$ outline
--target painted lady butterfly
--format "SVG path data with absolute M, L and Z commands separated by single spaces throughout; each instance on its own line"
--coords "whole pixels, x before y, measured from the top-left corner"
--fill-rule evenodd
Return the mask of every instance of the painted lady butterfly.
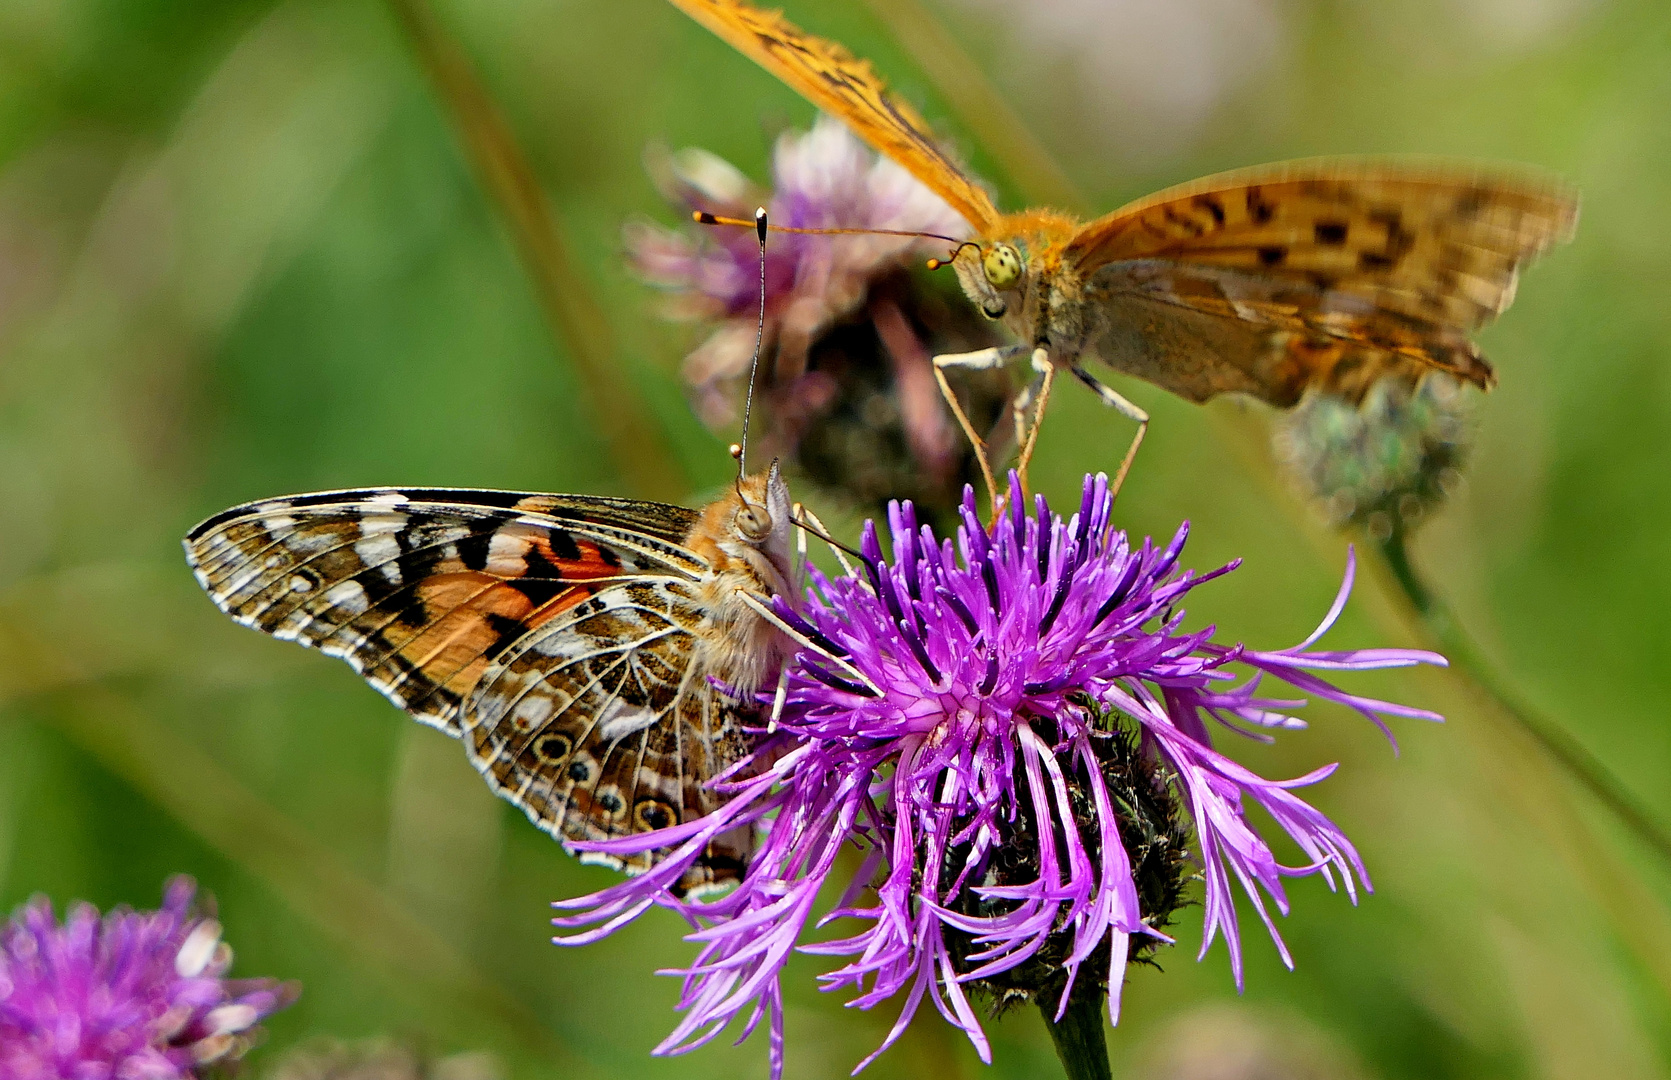
M 412 717 L 464 741 L 471 762 L 497 792 L 567 846 L 672 826 L 712 811 L 720 800 L 705 783 L 746 754 L 753 694 L 775 677 L 790 643 L 769 614 L 771 599 L 789 590 L 791 504 L 777 464 L 702 510 L 615 498 L 446 489 L 373 489 L 297 495 L 236 506 L 196 526 L 184 540 L 188 562 L 215 604 L 241 624 L 342 658 Z M 680 886 L 696 892 L 736 880 L 752 849 L 751 835 L 745 829 L 718 839 Z M 653 864 L 655 852 L 624 861 L 590 852 L 580 858 L 636 873 Z

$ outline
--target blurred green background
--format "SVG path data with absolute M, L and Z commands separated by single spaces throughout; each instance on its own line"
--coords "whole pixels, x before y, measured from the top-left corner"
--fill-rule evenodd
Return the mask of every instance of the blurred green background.
M 9 0 L 0 6 L 0 909 L 34 894 L 154 907 L 165 876 L 188 871 L 218 898 L 240 973 L 301 979 L 306 992 L 249 1062 L 255 1071 L 312 1034 L 413 1036 L 437 1051 L 489 1049 L 515 1077 L 763 1077 L 764 1040 L 663 1060 L 646 1055 L 672 1024 L 677 982 L 652 974 L 692 955 L 674 919 L 653 916 L 606 943 L 570 952 L 547 945 L 547 901 L 597 888 L 611 875 L 579 866 L 479 783 L 458 745 L 406 721 L 343 665 L 234 627 L 199 594 L 177 544 L 198 518 L 245 499 L 317 488 L 393 483 L 631 494 L 633 478 L 611 458 L 607 414 L 584 405 L 575 355 L 588 349 L 618 369 L 677 462 L 659 481 L 675 496 L 699 499 L 727 475 L 723 447 L 685 409 L 676 364 L 698 331 L 647 318 L 651 297 L 622 270 L 618 230 L 634 214 L 671 221 L 639 163 L 647 141 L 708 147 L 762 179 L 775 132 L 811 121 L 811 107 L 659 0 L 437 0 L 436 27 L 478 70 L 523 147 L 562 236 L 582 333 L 555 336 L 516 246 L 392 9 L 370 0 Z M 1527 275 L 1515 308 L 1482 338 L 1503 379 L 1484 404 L 1469 483 L 1414 547 L 1505 677 L 1601 758 L 1662 821 L 1671 821 L 1671 558 L 1671 301 L 1671 6 L 1660 0 L 924 0 L 926 8 L 797 0 L 790 17 L 871 57 L 1018 205 L 1029 191 L 960 112 L 902 12 L 928 15 L 972 61 L 966 78 L 1003 99 L 1095 210 L 1215 169 L 1315 153 L 1414 152 L 1527 161 L 1559 172 L 1584 191 L 1578 240 Z M 1222 945 L 1197 965 L 1200 910 L 1185 911 L 1178 947 L 1131 977 L 1112 1048 L 1118 1076 L 1255 1076 L 1202 1070 L 1265 1054 L 1278 1077 L 1654 1077 L 1671 1073 L 1671 873 L 1451 674 L 1407 673 L 1350 684 L 1446 712 L 1448 725 L 1398 724 L 1402 756 L 1347 713 L 1315 709 L 1311 731 L 1230 751 L 1268 776 L 1345 763 L 1312 797 L 1359 842 L 1378 891 L 1356 908 L 1307 878 L 1283 927 L 1299 967 L 1288 974 L 1253 921 L 1246 994 L 1235 995 Z M 1194 521 L 1189 564 L 1248 563 L 1195 597 L 1192 615 L 1263 648 L 1292 644 L 1328 607 L 1347 542 L 1323 530 L 1271 471 L 1260 411 L 1223 402 L 1202 410 L 1121 381 L 1156 420 L 1120 509 L 1139 534 Z M 1059 1076 L 1039 1017 L 1026 1011 L 995 1022 L 992 1069 L 928 1011 L 868 1076 Z M 892 1025 L 891 1009 L 859 1014 L 818 993 L 804 957 L 787 977 L 788 1076 L 843 1076 Z M 1083 470 L 1114 467 L 1130 433 L 1083 394 L 1064 391 L 1043 437 L 1035 480 L 1052 497 L 1073 497 Z M 1392 594 L 1371 576 L 1327 642 L 1344 647 L 1414 642 Z

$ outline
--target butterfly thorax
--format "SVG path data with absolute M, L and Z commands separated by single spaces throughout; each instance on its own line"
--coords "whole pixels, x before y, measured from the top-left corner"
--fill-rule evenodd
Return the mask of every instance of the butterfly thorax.
M 709 505 L 685 538 L 684 546 L 707 562 L 710 569 L 696 585 L 696 601 L 705 618 L 695 632 L 697 677 L 715 676 L 740 695 L 750 695 L 775 675 L 785 652 L 783 634 L 745 596 L 769 605 L 774 597 L 790 595 L 790 506 L 787 488 L 774 465 L 769 474 L 744 479 L 730 495 Z
M 1050 248 L 1060 251 L 1083 226 L 1081 219 L 1061 211 L 1045 208 L 1026 210 L 1001 216 L 981 236 L 981 243 L 1007 242 L 1013 245 L 1022 246 L 1035 255 Z

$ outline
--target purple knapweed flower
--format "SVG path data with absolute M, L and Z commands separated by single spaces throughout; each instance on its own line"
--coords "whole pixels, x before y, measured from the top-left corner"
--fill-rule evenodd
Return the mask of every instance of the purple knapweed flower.
M 47 899 L 37 898 L 21 909 L 0 932 L 0 1080 L 171 1080 L 196 1076 L 200 1068 L 240 1056 L 259 1034 L 258 1021 L 294 1000 L 295 987 L 270 980 L 230 980 L 231 949 L 220 940 L 220 923 L 194 910 L 195 883 L 184 876 L 169 882 L 161 911 L 140 912 L 118 907 L 102 918 L 90 904 L 74 905 L 60 926 Z
M 1049 955 L 1052 977 L 1033 995 L 1059 1016 L 1072 995 L 1106 990 L 1114 1019 L 1130 949 L 1159 938 L 1170 911 L 1144 909 L 1122 826 L 1131 824 L 1131 789 L 1110 783 L 1120 744 L 1141 750 L 1136 789 L 1166 789 L 1193 821 L 1205 883 L 1203 953 L 1223 930 L 1238 987 L 1243 973 L 1231 878 L 1238 881 L 1291 965 L 1266 903 L 1287 914 L 1282 878 L 1317 873 L 1352 896 L 1369 883 L 1355 848 L 1336 825 L 1293 792 L 1330 775 L 1333 765 L 1289 781 L 1265 780 L 1213 749 L 1208 720 L 1260 739 L 1271 729 L 1303 727 L 1289 712 L 1304 702 L 1264 699 L 1255 692 L 1264 674 L 1358 711 L 1383 729 L 1385 715 L 1439 719 L 1433 713 L 1348 694 L 1316 674 L 1445 662 L 1436 654 L 1411 650 L 1311 651 L 1345 606 L 1352 570 L 1319 630 L 1294 648 L 1265 652 L 1214 643 L 1212 628 L 1186 632 L 1178 604 L 1189 591 L 1235 566 L 1201 575 L 1177 569 L 1187 526 L 1163 549 L 1132 545 L 1111 523 L 1112 495 L 1101 475 L 1086 479 L 1080 511 L 1065 522 L 1037 498 L 1030 514 L 1014 477 L 1008 507 L 988 531 L 967 492 L 955 544 L 918 525 L 909 503 L 891 508 L 892 560 L 885 560 L 873 524 L 865 529 L 862 572 L 830 580 L 818 574 L 804 610 L 778 609 L 807 645 L 796 657 L 778 730 L 721 785 L 731 796 L 713 815 L 666 830 L 597 846 L 620 854 L 666 847 L 670 853 L 644 876 L 557 907 L 578 912 L 555 920 L 579 944 L 608 934 L 655 904 L 691 919 L 701 951 L 684 975 L 683 1020 L 656 1052 L 673 1053 L 702 1044 L 740 1017 L 743 1037 L 769 1018 L 773 1076 L 783 1071 L 779 974 L 791 950 L 849 959 L 822 977 L 827 989 L 850 989 L 859 1008 L 898 998 L 901 1015 L 877 1054 L 901 1034 L 926 996 L 989 1059 L 989 1048 L 968 996 Z M 671 891 L 711 837 L 746 824 L 759 830 L 759 843 L 739 887 L 718 899 L 682 900 Z M 859 932 L 831 941 L 803 942 L 817 897 L 849 843 L 867 855 L 836 907 L 817 921 L 856 920 Z M 1305 854 L 1302 866 L 1282 865 L 1244 813 L 1250 801 L 1261 806 Z

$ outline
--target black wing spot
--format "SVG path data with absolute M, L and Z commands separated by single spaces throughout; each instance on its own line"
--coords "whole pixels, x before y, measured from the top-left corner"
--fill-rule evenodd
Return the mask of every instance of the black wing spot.
M 1257 253 L 1261 264 L 1267 267 L 1273 267 L 1282 263 L 1288 255 L 1288 249 L 1284 246 L 1268 246 L 1259 248 Z
M 548 734 L 537 741 L 536 750 L 540 757 L 549 762 L 557 763 L 567 759 L 572 749 L 572 743 L 567 736 L 560 734 Z M 584 770 L 584 766 L 577 762 L 569 771 L 572 777 L 576 767 Z
M 1200 237 L 1206 230 L 1196 219 L 1179 214 L 1172 206 L 1168 205 L 1162 207 L 1163 216 L 1171 223 L 1187 231 L 1193 237 Z
M 1193 200 L 1194 204 L 1207 209 L 1214 219 L 1217 225 L 1223 226 L 1226 218 L 1224 207 L 1217 197 L 1209 195 L 1198 196 Z
M 568 770 L 568 775 L 571 780 L 577 783 L 587 783 L 591 776 L 590 765 L 586 762 L 577 760 L 571 764 Z
M 1246 204 L 1249 215 L 1256 224 L 1265 224 L 1271 221 L 1275 214 L 1275 205 L 1264 200 L 1259 188 L 1249 188 L 1246 193 Z
M 1318 244 L 1336 246 L 1343 244 L 1346 240 L 1348 233 L 1348 224 L 1344 222 L 1316 222 L 1314 229 L 1315 239 Z
M 597 795 L 596 802 L 608 813 L 612 816 L 620 814 L 624 808 L 624 804 L 619 795 L 612 791 L 603 791 Z
M 1395 260 L 1415 246 L 1416 234 L 1405 229 L 1402 224 L 1402 212 L 1396 208 L 1386 208 L 1371 211 L 1369 215 L 1370 220 L 1386 228 L 1387 238 L 1386 253 Z
M 455 543 L 455 547 L 458 552 L 460 561 L 468 569 L 478 571 L 485 570 L 488 561 L 490 546 L 493 538 L 491 533 L 479 533 L 462 538 Z
M 677 812 L 666 801 L 652 797 L 639 799 L 634 808 L 635 824 L 640 831 L 652 831 L 669 827 L 678 823 Z
M 561 559 L 575 561 L 581 559 L 582 551 L 571 533 L 562 529 L 553 529 L 550 533 L 550 545 L 554 554 Z
M 1387 254 L 1371 251 L 1365 251 L 1360 254 L 1359 259 L 1360 268 L 1367 270 L 1384 270 L 1392 268 L 1396 264 L 1397 259 Z

